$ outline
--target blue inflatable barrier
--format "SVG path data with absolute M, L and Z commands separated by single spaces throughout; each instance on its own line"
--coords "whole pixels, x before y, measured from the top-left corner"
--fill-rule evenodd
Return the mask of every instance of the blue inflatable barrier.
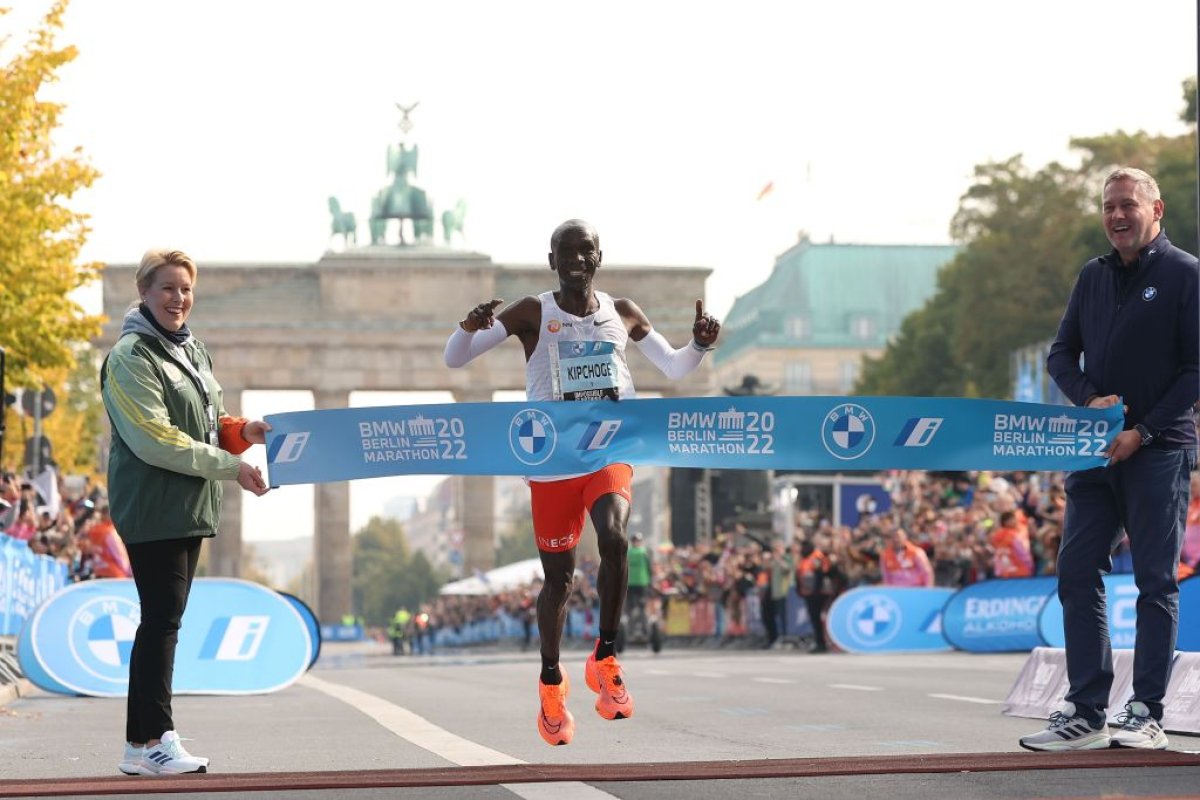
M 284 592 L 277 592 L 291 604 L 304 621 L 308 629 L 313 645 L 308 667 L 311 668 L 319 658 L 321 646 L 321 627 L 313 611 L 306 603 L 290 593 Z
M 1134 647 L 1136 632 L 1136 607 L 1138 591 L 1131 574 L 1110 574 L 1103 578 L 1107 601 L 1108 622 L 1111 645 L 1113 649 L 1130 649 Z M 1039 619 L 1039 632 L 1044 643 L 1050 647 L 1065 647 L 1062 606 L 1055 592 L 1046 603 Z
M 941 611 L 955 591 L 947 588 L 916 588 L 879 586 L 856 588 L 838 597 L 829 611 L 827 623 L 829 635 L 840 649 L 857 653 L 908 652 L 943 652 L 951 649 L 942 633 Z
M 958 649 L 970 652 L 1004 652 L 1029 651 L 1043 643 L 1039 630 L 1039 617 L 1044 606 L 1056 591 L 1057 581 L 1053 576 L 1026 578 L 996 579 L 968 585 L 952 596 L 944 608 L 942 618 L 943 634 L 947 642 Z
M 277 593 L 256 583 L 226 578 L 198 578 L 194 582 L 178 640 L 173 685 L 175 694 L 257 694 L 275 691 L 290 685 L 308 669 L 314 646 L 308 627 L 295 606 Z M 41 689 L 61 693 L 108 697 L 124 696 L 127 692 L 129 659 L 141 611 L 132 579 L 90 581 L 69 586 L 48 599 L 32 615 L 18 638 L 18 660 L 25 675 Z

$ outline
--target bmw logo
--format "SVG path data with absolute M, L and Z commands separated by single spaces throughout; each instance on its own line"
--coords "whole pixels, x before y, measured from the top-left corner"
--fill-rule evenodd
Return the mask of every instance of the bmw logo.
M 1142 295 L 1143 300 L 1150 301 L 1154 299 L 1157 295 L 1157 291 L 1156 287 L 1150 286 L 1143 290 Z
M 140 605 L 128 599 L 112 595 L 98 597 L 80 607 L 72 616 L 69 623 L 69 647 L 77 665 L 90 675 L 103 681 L 124 685 L 128 680 L 129 659 L 140 618 Z
M 550 417 L 545 413 L 537 409 L 525 409 L 514 415 L 509 428 L 509 442 L 511 450 L 517 459 L 523 463 L 532 466 L 540 465 L 549 459 L 555 449 L 557 438 L 556 430 Z
M 868 594 L 853 603 L 848 612 L 848 634 L 857 644 L 868 647 L 881 645 L 895 637 L 901 629 L 902 613 L 897 603 L 884 594 Z
M 846 403 L 836 407 L 826 414 L 823 419 L 821 434 L 822 441 L 827 451 L 836 458 L 843 460 L 852 460 L 860 457 L 870 450 L 875 438 L 875 423 L 870 413 L 861 405 Z

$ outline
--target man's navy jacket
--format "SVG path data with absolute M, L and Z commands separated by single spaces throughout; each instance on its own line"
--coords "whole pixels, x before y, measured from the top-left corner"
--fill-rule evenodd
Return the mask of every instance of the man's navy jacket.
M 1140 252 L 1134 265 L 1123 265 L 1116 251 L 1087 262 L 1079 275 L 1046 362 L 1048 372 L 1066 396 L 1077 405 L 1083 405 L 1093 396 L 1119 395 L 1127 407 L 1126 429 L 1141 422 L 1155 434 L 1154 447 L 1177 449 L 1198 446 L 1192 407 L 1200 400 L 1200 372 L 1197 367 L 1200 342 L 1200 286 L 1197 258 L 1172 245 L 1162 232 Z

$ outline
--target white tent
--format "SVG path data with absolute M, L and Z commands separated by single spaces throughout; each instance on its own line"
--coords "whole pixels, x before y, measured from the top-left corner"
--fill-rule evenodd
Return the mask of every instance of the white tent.
M 532 558 L 510 564 L 444 585 L 439 593 L 443 595 L 485 595 L 507 590 L 530 584 L 535 580 L 543 580 L 544 575 L 540 559 Z

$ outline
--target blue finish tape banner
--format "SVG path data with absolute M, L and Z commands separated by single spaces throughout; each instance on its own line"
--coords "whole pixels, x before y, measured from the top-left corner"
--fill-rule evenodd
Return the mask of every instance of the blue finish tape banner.
M 590 472 L 612 463 L 731 469 L 883 470 L 906 469 L 1080 470 L 1104 465 L 1101 453 L 1122 427 L 1121 406 L 1102 410 L 1004 401 L 949 398 L 843 397 L 707 397 L 611 401 L 466 403 L 320 410 L 266 416 L 273 429 L 267 440 L 270 484 L 274 486 L 412 474 L 557 475 Z
M 224 578 L 197 578 L 193 584 L 178 641 L 173 684 L 175 694 L 257 694 L 275 691 L 290 685 L 308 669 L 313 647 L 308 627 L 292 603 L 270 589 L 251 582 Z M 34 612 L 18 638 L 18 661 L 25 675 L 40 688 L 58 693 L 110 697 L 127 694 L 129 658 L 140 617 L 140 606 L 132 579 L 104 579 L 74 584 L 53 595 Z
M 911 652 L 943 652 L 951 649 L 942 633 L 941 611 L 956 590 L 945 588 L 916 588 L 879 586 L 854 589 L 839 596 L 829 611 L 827 622 L 829 635 L 840 649 L 856 653 Z
M 1110 574 L 1103 578 L 1105 589 L 1111 647 L 1115 649 L 1133 649 L 1136 633 L 1136 607 L 1138 591 L 1132 574 Z M 1056 591 L 1046 602 L 1039 619 L 1039 632 L 1045 645 L 1052 647 L 1065 647 L 1065 636 L 1062 606 Z M 1180 620 L 1181 631 L 1185 622 L 1181 613 Z
M 1042 644 L 1039 628 L 1039 616 L 1044 606 L 1056 591 L 1057 579 L 1051 577 L 996 579 L 968 585 L 952 596 L 943 611 L 943 634 L 952 647 L 969 652 L 1027 652 Z

